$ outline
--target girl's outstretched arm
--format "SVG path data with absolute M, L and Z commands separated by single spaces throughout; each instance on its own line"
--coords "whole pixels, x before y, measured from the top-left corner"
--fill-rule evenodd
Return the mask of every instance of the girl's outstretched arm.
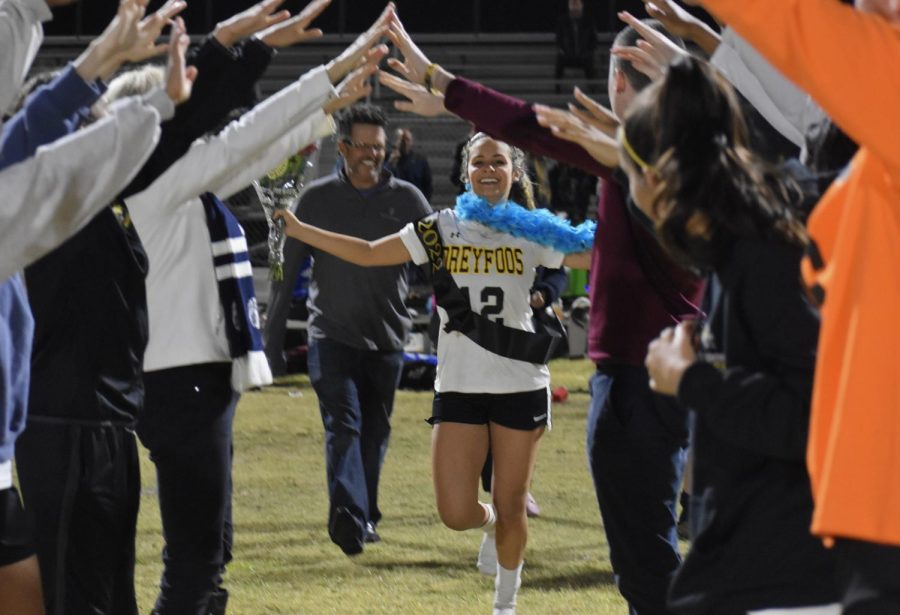
M 287 235 L 315 248 L 325 251 L 346 261 L 361 266 L 386 266 L 403 264 L 413 259 L 397 232 L 374 241 L 369 241 L 325 230 L 299 221 L 294 214 L 286 210 L 279 210 L 273 215 L 277 218 L 283 218 L 285 222 L 285 231 Z

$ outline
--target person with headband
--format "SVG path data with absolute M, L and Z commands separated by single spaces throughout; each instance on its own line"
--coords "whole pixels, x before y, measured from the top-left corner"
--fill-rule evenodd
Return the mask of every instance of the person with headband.
M 808 239 L 795 204 L 801 196 L 747 149 L 747 128 L 731 86 L 705 62 L 688 56 L 672 63 L 663 77 L 636 100 L 619 131 L 621 167 L 628 175 L 631 197 L 652 222 L 664 247 L 678 260 L 707 274 L 706 319 L 667 328 L 649 346 L 646 361 L 652 390 L 675 398 L 693 414 L 693 533 L 691 547 L 669 591 L 669 609 L 680 614 L 803 613 L 809 615 L 837 615 L 840 611 L 834 584 L 834 557 L 807 530 L 813 511 L 809 479 L 804 461 L 820 318 L 799 278 L 799 264 Z
M 900 55 L 900 0 L 855 0 L 855 8 L 833 0 L 702 0 L 702 6 L 744 38 L 786 76 L 811 96 L 860 149 L 818 204 L 807 222 L 812 241 L 803 265 L 803 276 L 822 307 L 822 324 L 807 458 L 815 503 L 812 532 L 834 548 L 839 561 L 840 582 L 846 613 L 900 613 L 900 478 L 896 452 L 900 446 L 900 433 L 894 428 L 900 418 L 900 393 L 897 363 L 886 358 L 885 351 L 900 335 L 896 306 L 900 305 L 900 265 L 895 250 L 900 233 L 898 169 L 900 165 L 900 120 L 896 112 L 900 99 L 900 66 L 894 59 Z

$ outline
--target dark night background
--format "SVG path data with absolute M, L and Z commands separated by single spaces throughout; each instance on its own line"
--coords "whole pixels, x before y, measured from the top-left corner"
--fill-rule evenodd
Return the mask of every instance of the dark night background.
M 557 16 L 566 12 L 566 0 L 396 0 L 399 13 L 409 31 L 422 33 L 453 32 L 552 32 Z M 77 4 L 55 10 L 53 22 L 46 24 L 45 31 L 49 35 L 96 34 L 109 22 L 118 4 L 118 0 L 81 0 Z M 357 33 L 368 27 L 384 7 L 385 2 L 381 0 L 334 0 L 332 4 L 315 23 L 328 34 Z M 189 6 L 183 14 L 191 34 L 205 34 L 216 23 L 255 3 L 248 0 L 188 0 Z M 586 9 L 593 17 L 600 31 L 619 29 L 619 23 L 614 21 L 615 11 L 627 9 L 643 17 L 643 3 L 639 0 L 585 0 Z M 283 6 L 296 14 L 309 0 L 286 0 Z M 164 0 L 152 0 L 148 12 L 154 10 L 163 4 Z

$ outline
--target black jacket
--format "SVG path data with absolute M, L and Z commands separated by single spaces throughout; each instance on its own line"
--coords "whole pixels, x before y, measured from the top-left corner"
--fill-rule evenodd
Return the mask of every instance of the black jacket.
M 120 204 L 103 210 L 84 228 L 63 245 L 26 269 L 26 283 L 35 322 L 28 420 L 105 421 L 130 425 L 143 405 L 142 363 L 148 337 L 148 322 L 145 283 L 148 266 L 146 254 L 124 206 Z M 246 104 L 248 90 L 263 73 L 272 54 L 259 43 L 245 44 L 246 53 L 237 57 L 210 38 L 192 60 L 200 73 L 190 101 L 178 107 L 175 117 L 163 124 L 160 143 L 132 184 L 122 194 L 134 194 L 145 188 L 186 152 L 191 143 L 221 121 L 234 107 Z
M 737 240 L 727 261 L 712 275 L 707 291 L 711 310 L 700 335 L 701 359 L 685 372 L 678 391 L 678 402 L 694 411 L 694 541 L 672 585 L 669 602 L 677 613 L 743 614 L 754 609 L 822 604 L 835 601 L 832 556 L 809 531 L 813 505 L 805 458 L 819 322 L 818 314 L 807 300 L 800 278 L 801 249 L 768 242 Z

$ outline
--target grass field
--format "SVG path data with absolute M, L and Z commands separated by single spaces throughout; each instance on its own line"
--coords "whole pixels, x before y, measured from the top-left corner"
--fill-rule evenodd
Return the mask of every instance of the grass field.
M 459 533 L 443 528 L 435 511 L 430 474 L 430 429 L 423 420 L 429 414 L 431 393 L 399 391 L 393 417 L 393 434 L 383 473 L 380 497 L 384 518 L 378 528 L 383 540 L 350 559 L 328 540 L 325 524 L 327 511 L 322 428 L 315 396 L 306 377 L 292 377 L 260 392 L 246 394 L 239 405 L 235 428 L 235 553 L 225 582 L 232 595 L 228 612 L 235 615 L 282 614 L 386 614 L 427 613 L 460 615 L 490 613 L 494 581 L 478 574 L 474 566 L 481 533 L 474 531 Z M 520 615 L 576 613 L 625 613 L 625 607 L 613 584 L 604 537 L 584 451 L 584 427 L 588 401 L 586 384 L 593 367 L 588 361 L 559 360 L 552 364 L 553 384 L 569 387 L 568 402 L 553 405 L 553 430 L 544 436 L 532 490 L 543 509 L 541 518 L 532 521 L 519 604 Z M 153 467 L 143 455 L 142 466 L 144 486 L 138 532 L 136 585 L 142 614 L 151 610 L 160 571 L 161 536 Z

